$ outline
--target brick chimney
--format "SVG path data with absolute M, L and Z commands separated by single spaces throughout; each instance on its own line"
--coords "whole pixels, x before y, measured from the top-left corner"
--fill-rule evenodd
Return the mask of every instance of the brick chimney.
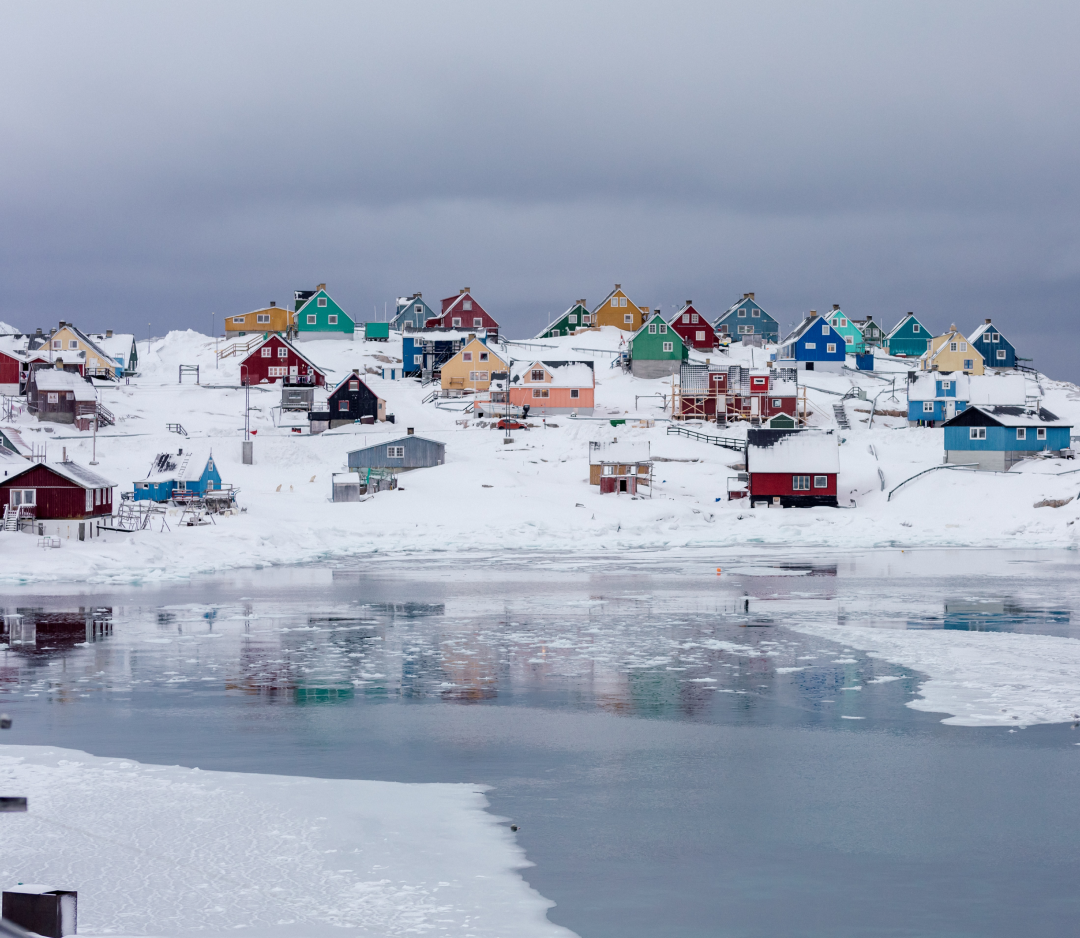
M 816 318 L 818 314 L 816 310 L 810 310 L 809 313 L 809 318 Z
M 693 301 L 689 299 L 685 301 L 685 306 L 689 307 L 693 305 Z
M 113 334 L 113 330 L 107 330 L 105 334 L 106 338 L 112 338 L 114 333 Z
M 270 302 L 269 306 L 272 308 L 276 307 L 276 301 L 270 301 Z
M 583 298 L 576 301 L 578 305 L 580 305 L 587 308 L 587 304 L 586 299 Z
M 471 289 L 469 287 L 465 287 L 460 289 L 459 294 L 462 295 L 466 294 L 471 292 Z
M 326 288 L 326 284 L 324 283 L 319 283 L 316 288 L 316 292 L 321 290 L 325 290 Z
M 841 305 L 833 303 L 832 306 L 833 311 L 838 311 L 840 310 L 840 306 Z
M 414 435 L 414 428 L 412 427 L 408 427 L 407 430 L 407 435 L 409 436 Z
M 615 285 L 615 289 L 616 291 L 621 290 L 621 284 L 617 283 Z
M 985 320 L 985 324 L 989 325 L 992 321 L 991 318 L 986 318 Z

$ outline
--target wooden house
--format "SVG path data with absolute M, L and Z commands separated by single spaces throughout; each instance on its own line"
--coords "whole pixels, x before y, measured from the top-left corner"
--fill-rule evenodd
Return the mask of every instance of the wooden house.
M 622 289 L 620 284 L 615 284 L 614 288 L 592 312 L 592 324 L 598 326 L 613 326 L 627 332 L 633 333 L 640 329 L 648 315 L 648 307 L 639 307 L 632 302 Z
M 48 339 L 47 347 L 55 356 L 63 356 L 67 361 L 80 352 L 84 357 L 84 374 L 96 377 L 115 378 L 116 364 L 112 356 L 87 335 L 72 324 L 61 321 L 58 328 Z
M 402 371 L 404 375 L 422 375 L 426 373 L 436 377 L 440 374 L 442 364 L 454 357 L 470 340 L 475 339 L 486 345 L 489 341 L 486 333 L 477 334 L 452 330 L 438 331 L 425 331 L 418 334 L 404 334 L 402 340 Z
M 755 505 L 763 504 L 784 507 L 836 506 L 839 463 L 838 441 L 834 431 L 761 428 L 748 431 L 746 461 L 751 502 Z
M 43 368 L 33 369 L 28 376 L 27 391 L 28 409 L 38 420 L 66 424 L 86 423 L 92 420 L 97 411 L 97 391 L 87 379 L 59 367 Z
M 926 352 L 932 335 L 915 316 L 914 312 L 908 312 L 885 337 L 883 344 L 884 349 L 891 355 L 905 357 L 920 357 Z
M 26 443 L 18 429 L 11 426 L 0 427 L 0 447 L 12 455 L 30 459 L 33 455 L 33 447 Z
M 811 310 L 801 323 L 782 341 L 777 357 L 777 366 L 806 370 L 821 370 L 840 371 L 846 359 L 846 343 L 833 329 L 827 320 Z
M 833 330 L 845 340 L 847 354 L 864 354 L 866 349 L 864 337 L 858 325 L 853 321 L 849 319 L 838 304 L 834 304 L 828 316 L 829 323 Z
M 179 496 L 205 497 L 206 493 L 222 489 L 221 476 L 210 449 L 195 448 L 180 449 L 177 453 L 160 453 L 154 459 L 147 477 L 134 483 L 134 501 L 151 500 L 157 502 L 165 502 Z
M 113 491 L 115 484 L 87 468 L 66 459 L 58 463 L 22 461 L 11 466 L 4 465 L 7 473 L 0 481 L 0 510 L 20 508 L 22 514 L 34 518 L 36 523 L 60 520 L 83 520 L 108 516 L 113 513 Z
M 865 350 L 868 351 L 874 348 L 881 348 L 885 340 L 885 332 L 878 324 L 871 315 L 867 315 L 863 320 L 858 320 L 854 321 L 862 334 Z
M 411 296 L 398 298 L 396 306 L 396 312 L 389 326 L 396 331 L 413 331 L 423 329 L 428 320 L 437 318 L 434 312 L 423 299 L 421 293 L 417 292 Z
M 1056 455 L 1071 455 L 1070 441 L 1072 425 L 1045 409 L 1022 406 L 996 406 L 972 405 L 944 423 L 945 463 L 973 466 L 983 470 L 1003 472 L 1022 460 L 1044 452 Z
M 225 332 L 227 338 L 263 332 L 288 333 L 295 313 L 286 307 L 279 307 L 273 300 L 269 306 L 246 313 L 225 317 Z
M 302 385 L 325 386 L 325 373 L 283 336 L 275 334 L 269 336 L 246 356 L 240 364 L 240 379 L 242 384 L 264 384 L 282 381 L 283 385 Z
M 755 293 L 744 293 L 742 299 L 735 303 L 716 319 L 713 323 L 718 339 L 728 338 L 735 341 L 747 341 L 751 343 L 777 343 L 779 339 L 779 323 L 756 302 Z
M 594 316 L 588 310 L 585 299 L 578 300 L 559 317 L 551 323 L 535 337 L 539 339 L 554 338 L 573 334 L 581 329 L 593 328 Z
M 687 300 L 683 308 L 679 310 L 669 322 L 669 327 L 679 334 L 683 341 L 685 346 L 692 349 L 708 351 L 715 347 L 717 343 L 715 331 L 711 323 L 694 308 L 692 301 Z
M 104 351 L 109 355 L 116 364 L 115 375 L 119 378 L 135 374 L 138 370 L 138 353 L 134 335 L 126 333 L 116 333 L 109 330 L 104 333 L 98 334 L 91 334 L 90 338 Z
M 416 436 L 410 428 L 404 436 L 348 452 L 348 466 L 351 471 L 361 471 L 366 469 L 389 470 L 399 472 L 422 468 L 436 467 L 445 464 L 445 443 Z
M 981 354 L 984 362 L 984 367 L 1002 369 L 1015 367 L 1017 360 L 1015 347 L 992 323 L 992 319 L 988 318 L 968 338 L 968 342 Z
M 0 349 L 0 394 L 15 396 L 21 393 L 22 372 L 25 364 L 23 357 L 13 350 L 5 349 Z
M 509 403 L 519 408 L 529 407 L 530 414 L 534 416 L 575 413 L 584 416 L 593 414 L 595 384 L 594 363 L 590 361 L 538 361 L 510 363 Z
M 654 312 L 631 338 L 629 344 L 630 367 L 633 376 L 643 378 L 656 378 L 677 374 L 683 361 L 688 358 L 688 350 L 679 333 L 673 330 L 659 312 Z
M 939 426 L 967 408 L 969 401 L 968 376 L 963 373 L 938 373 L 922 374 L 909 371 L 907 387 L 909 426 Z
M 651 496 L 652 463 L 650 456 L 650 444 L 646 442 L 633 442 L 623 443 L 613 442 L 590 442 L 590 484 L 598 486 L 601 494 L 612 493 L 636 495 L 641 487 L 647 487 Z
M 703 363 L 683 361 L 680 370 L 678 403 L 675 409 L 674 416 L 678 419 L 699 419 L 713 421 L 718 419 L 722 422 L 726 418 L 728 372 Z
M 298 307 L 294 312 L 292 321 L 297 339 L 301 341 L 319 339 L 352 339 L 355 332 L 355 322 L 327 293 L 325 284 L 319 284 L 314 291 L 297 291 L 297 301 Z
M 315 422 L 328 422 L 330 428 L 361 422 L 386 422 L 386 401 L 375 394 L 360 376 L 360 371 L 356 369 L 336 386 L 327 396 L 328 411 L 311 411 L 312 432 L 317 432 Z
M 441 389 L 450 396 L 466 392 L 486 391 L 490 388 L 492 372 L 508 371 L 508 363 L 480 340 L 473 337 L 452 357 L 441 365 Z
M 797 422 L 797 398 L 798 388 L 796 382 L 783 379 L 772 369 L 752 369 L 734 364 L 723 370 L 697 363 L 684 362 L 680 371 L 680 390 L 676 416 L 682 419 L 709 419 L 721 423 L 737 420 L 745 420 L 754 424 L 764 424 L 777 415 L 785 415 Z
M 469 287 L 460 289 L 459 295 L 446 298 L 441 301 L 441 313 L 428 319 L 425 323 L 426 328 L 450 329 L 485 330 L 493 337 L 498 337 L 499 324 L 472 295 Z
M 920 371 L 961 372 L 966 374 L 981 375 L 984 371 L 984 364 L 981 354 L 953 324 L 948 333 L 931 338 L 927 351 L 920 358 Z

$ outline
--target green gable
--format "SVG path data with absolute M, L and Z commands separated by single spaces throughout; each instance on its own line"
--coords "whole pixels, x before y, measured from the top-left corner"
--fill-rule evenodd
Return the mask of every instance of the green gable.
M 680 336 L 671 328 L 660 314 L 654 313 L 630 340 L 630 356 L 632 360 L 662 361 L 667 360 L 684 360 L 688 358 L 688 351 Z
M 296 329 L 299 334 L 319 332 L 353 334 L 355 327 L 353 321 L 323 289 L 319 289 L 295 314 Z
M 911 357 L 920 357 L 928 350 L 928 341 L 934 336 L 917 319 L 913 313 L 908 313 L 889 334 L 885 341 L 886 350 L 892 355 L 905 355 Z
M 590 322 L 585 317 L 589 316 L 589 311 L 582 303 L 577 303 L 569 309 L 558 319 L 543 330 L 536 338 L 551 338 L 569 335 Z
M 859 324 L 864 340 L 866 347 L 877 346 L 881 346 L 884 340 L 885 336 L 884 330 L 872 319 L 868 319 Z

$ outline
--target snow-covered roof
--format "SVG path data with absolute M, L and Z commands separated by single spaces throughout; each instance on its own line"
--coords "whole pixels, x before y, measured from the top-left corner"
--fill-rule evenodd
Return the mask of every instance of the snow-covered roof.
M 986 331 L 995 332 L 1002 335 L 1001 329 L 993 324 L 989 319 L 976 328 L 968 337 L 968 341 L 973 343 L 979 340 Z
M 902 319 L 886 334 L 886 338 L 891 338 L 904 324 L 910 320 L 919 324 L 921 328 L 925 329 L 925 327 L 917 318 L 913 312 L 907 312 Z
M 1003 405 L 999 406 L 973 405 L 947 422 L 946 426 L 953 424 L 964 426 L 975 425 L 972 420 L 975 412 L 985 415 L 991 422 L 1004 427 L 1062 427 L 1071 428 L 1074 424 L 1059 419 L 1055 414 L 1042 408 L 1035 409 L 1022 406 Z
M 595 386 L 593 361 L 543 361 L 535 360 L 530 362 L 522 361 L 512 361 L 510 367 L 512 384 L 520 381 L 525 374 L 534 368 L 542 367 L 552 377 L 552 381 L 545 382 L 546 386 L 555 387 L 578 388 Z
M 118 360 L 126 365 L 129 359 L 134 340 L 134 334 L 116 334 L 109 336 L 102 334 L 95 334 L 91 336 L 104 352 L 114 361 Z
M 97 397 L 94 387 L 77 373 L 63 371 L 53 368 L 38 368 L 33 375 L 33 380 L 39 392 L 73 392 L 75 401 L 95 401 Z
M 404 444 L 410 441 L 415 441 L 443 447 L 445 448 L 445 443 L 411 434 L 401 437 L 386 440 L 358 449 L 349 451 L 347 455 L 350 456 L 386 446 Z
M 63 327 L 67 329 L 100 357 L 112 360 L 111 357 L 101 345 L 92 338 L 77 327 L 70 323 L 65 323 Z
M 955 390 L 955 395 L 940 395 L 943 399 L 947 397 L 965 401 L 969 399 L 969 376 L 961 372 L 913 372 L 907 387 L 908 401 L 919 401 L 934 400 L 937 396 L 937 382 L 943 380 L 952 382 Z
M 769 396 L 786 397 L 793 397 L 798 395 L 798 385 L 796 380 L 784 379 L 774 376 L 772 383 L 769 389 Z
M 468 342 L 471 337 L 481 341 L 487 336 L 488 330 L 484 327 L 478 327 L 466 330 L 462 329 L 448 329 L 425 327 L 425 328 L 411 330 L 403 334 L 405 338 L 412 338 L 414 342 L 421 341 L 443 342 L 454 341 Z
M 213 454 L 207 447 L 195 447 L 190 449 L 183 448 L 177 453 L 163 453 L 156 456 L 145 481 L 154 482 L 173 481 L 194 482 L 199 480 Z
M 827 325 L 827 320 L 816 314 L 806 316 L 802 322 L 787 336 L 779 344 L 784 345 L 797 340 L 817 321 L 824 321 Z
M 108 488 L 115 487 L 115 483 L 74 462 L 45 463 L 23 461 L 17 472 L 13 472 L 7 476 L 8 481 L 39 466 L 44 467 L 84 488 Z
M 969 399 L 972 404 L 979 405 L 1025 406 L 1027 398 L 1027 383 L 1023 375 L 989 375 L 975 375 L 967 377 Z
M 748 472 L 781 473 L 837 473 L 839 469 L 838 441 L 834 431 L 812 430 L 752 430 L 748 432 L 747 466 Z
M 10 426 L 0 427 L 0 431 L 7 440 L 14 446 L 17 453 L 21 455 L 30 456 L 32 453 L 32 449 L 23 439 L 18 429 Z
M 629 442 L 590 442 L 590 464 L 599 464 L 605 462 L 612 462 L 624 464 L 647 462 L 650 458 L 650 445 L 648 441 L 640 442 L 633 441 Z

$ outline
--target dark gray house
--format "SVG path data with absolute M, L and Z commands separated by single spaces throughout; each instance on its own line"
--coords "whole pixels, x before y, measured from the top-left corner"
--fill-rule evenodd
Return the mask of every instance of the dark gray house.
M 348 453 L 348 466 L 351 471 L 366 469 L 389 469 L 399 471 L 442 465 L 445 461 L 445 444 L 413 435 L 411 429 L 406 436 L 353 451 Z

